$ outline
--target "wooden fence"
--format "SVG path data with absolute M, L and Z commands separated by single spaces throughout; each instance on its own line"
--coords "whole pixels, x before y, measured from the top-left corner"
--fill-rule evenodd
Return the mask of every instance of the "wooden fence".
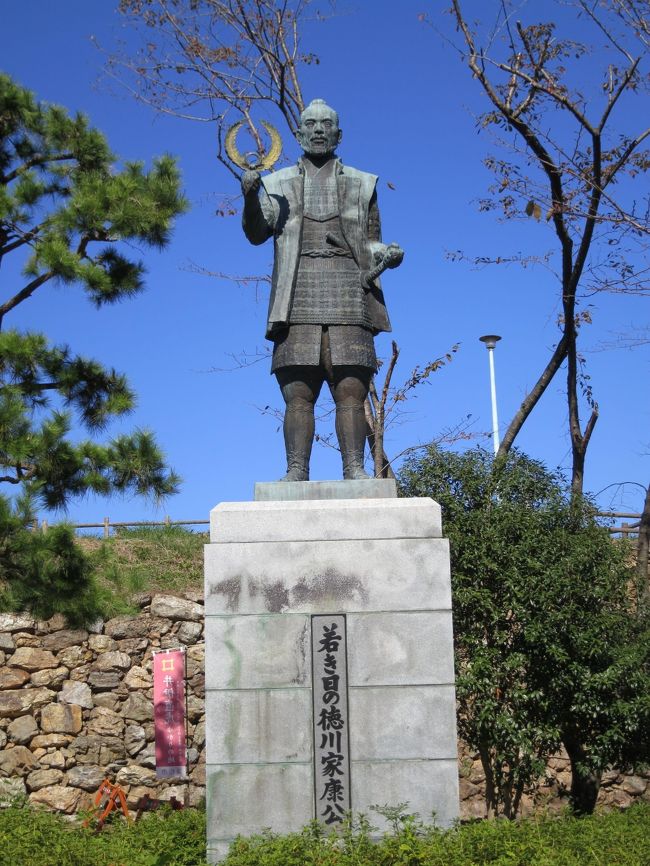
M 111 527 L 116 528 L 146 527 L 159 526 L 188 526 L 209 525 L 209 519 L 195 520 L 172 520 L 168 514 L 163 521 L 111 521 L 109 517 L 104 517 L 101 523 L 68 523 L 68 525 L 75 529 L 91 529 L 98 528 L 103 530 L 103 538 L 109 538 Z M 40 521 L 36 520 L 33 525 L 33 530 L 46 532 L 50 526 L 47 520 Z
M 618 524 L 618 521 L 624 521 L 618 525 L 613 525 L 608 527 L 609 535 L 624 537 L 638 536 L 641 517 L 641 513 L 609 512 L 598 512 L 596 517 L 603 518 L 614 519 Z M 631 523 L 625 522 L 624 519 L 629 519 L 634 517 L 634 522 Z
M 109 517 L 104 517 L 101 523 L 73 523 L 67 524 L 76 529 L 102 529 L 104 538 L 110 537 L 111 528 L 120 528 L 166 526 L 207 526 L 211 522 L 207 519 L 197 520 L 175 520 L 168 515 L 161 521 L 111 521 Z M 596 517 L 611 519 L 622 522 L 608 527 L 608 531 L 612 536 L 629 537 L 634 537 L 638 536 L 641 514 L 637 513 L 617 512 L 598 512 Z M 47 531 L 50 525 L 46 520 L 40 521 L 36 520 L 33 525 L 34 531 Z M 635 519 L 630 523 L 624 521 Z

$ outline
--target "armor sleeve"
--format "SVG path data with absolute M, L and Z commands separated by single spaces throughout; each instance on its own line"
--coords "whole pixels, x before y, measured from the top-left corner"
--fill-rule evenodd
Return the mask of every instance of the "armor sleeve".
M 259 196 L 249 206 L 245 205 L 242 216 L 242 227 L 247 238 L 253 245 L 260 245 L 273 235 L 277 219 L 277 215 L 271 198 L 262 185 Z
M 373 193 L 369 204 L 368 219 L 368 240 L 371 242 L 381 242 L 381 226 L 380 215 L 378 206 L 376 188 Z

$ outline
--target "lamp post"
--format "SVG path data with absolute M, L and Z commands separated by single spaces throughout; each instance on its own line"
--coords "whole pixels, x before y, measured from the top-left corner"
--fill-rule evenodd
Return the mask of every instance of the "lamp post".
M 479 338 L 487 347 L 489 358 L 490 378 L 491 396 L 492 418 L 493 442 L 495 456 L 497 454 L 500 442 L 499 439 L 498 420 L 494 362 L 493 351 L 497 342 L 501 340 L 501 337 L 497 335 L 484 335 Z

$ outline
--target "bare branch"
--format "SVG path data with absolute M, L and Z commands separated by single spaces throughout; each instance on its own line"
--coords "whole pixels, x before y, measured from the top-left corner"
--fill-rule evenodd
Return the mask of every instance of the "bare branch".
M 201 275 L 234 282 L 240 287 L 248 287 L 252 285 L 256 287 L 261 283 L 271 285 L 271 278 L 269 274 L 257 275 L 232 275 L 217 271 L 213 271 L 190 260 L 183 268 L 183 270 Z
M 262 149 L 262 138 L 257 127 L 257 109 L 262 105 L 271 106 L 282 115 L 291 133 L 296 130 L 304 106 L 298 68 L 315 60 L 315 56 L 301 53 L 299 46 L 299 26 L 306 18 L 307 3 L 302 0 L 287 0 L 277 3 L 266 0 L 212 0 L 207 4 L 182 4 L 164 0 L 142 3 L 138 0 L 122 0 L 119 9 L 141 32 L 141 46 L 134 57 L 130 46 L 107 58 L 106 74 L 127 88 L 139 99 L 159 111 L 190 119 L 217 123 L 219 137 L 226 123 L 243 118 L 258 150 Z M 236 177 L 237 172 L 220 145 L 217 159 Z
M 483 65 L 488 59 L 477 52 L 472 35 L 462 15 L 459 0 L 452 0 L 457 22 L 464 36 L 470 52 L 467 61 L 473 73 L 496 108 L 516 129 L 536 156 L 550 183 L 553 207 L 552 217 L 556 231 L 562 245 L 563 273 L 570 274 L 572 241 L 568 234 L 563 217 L 562 205 L 564 197 L 560 170 L 538 137 L 529 125 L 507 108 L 491 84 L 485 72 L 485 68 L 477 62 L 480 55 Z M 496 66 L 511 73 L 516 71 L 497 62 Z
M 587 377 L 579 368 L 577 299 L 579 290 L 613 289 L 644 293 L 650 289 L 650 282 L 645 275 L 645 264 L 635 267 L 628 259 L 637 240 L 642 255 L 648 248 L 638 240 L 650 236 L 650 205 L 640 212 L 637 202 L 625 203 L 630 185 L 612 185 L 624 172 L 629 178 L 650 171 L 650 156 L 640 148 L 650 134 L 650 128 L 631 136 L 612 130 L 614 111 L 626 94 L 633 93 L 645 83 L 640 74 L 641 56 L 635 58 L 615 32 L 612 10 L 624 21 L 629 32 L 642 37 L 650 33 L 645 16 L 632 24 L 631 11 L 640 14 L 635 4 L 624 0 L 613 0 L 609 6 L 578 0 L 577 6 L 626 59 L 626 68 L 606 67 L 609 77 L 603 88 L 606 101 L 594 123 L 587 114 L 587 100 L 567 84 L 571 79 L 570 62 L 592 51 L 585 43 L 558 39 L 554 34 L 555 24 L 516 25 L 516 36 L 507 19 L 505 39 L 511 53 L 508 59 L 497 56 L 498 44 L 490 51 L 479 49 L 461 9 L 461 0 L 452 0 L 452 10 L 466 47 L 463 57 L 495 110 L 482 116 L 481 126 L 497 125 L 518 134 L 521 144 L 500 140 L 499 144 L 515 151 L 515 160 L 485 160 L 501 182 L 490 189 L 494 198 L 481 201 L 481 209 L 491 210 L 498 202 L 507 218 L 519 217 L 523 211 L 540 220 L 543 206 L 547 207 L 547 220 L 553 220 L 563 264 L 557 281 L 562 304 L 562 336 L 532 391 L 526 396 L 504 436 L 499 453 L 502 457 L 509 450 L 524 422 L 566 359 L 567 363 L 567 396 L 573 459 L 572 488 L 577 495 L 582 489 L 585 455 L 599 414 Z M 578 384 L 591 411 L 583 433 L 580 422 Z M 474 265 L 508 262 L 513 257 L 491 256 L 474 258 Z M 549 189 L 541 189 L 538 179 L 526 170 L 532 165 L 542 171 Z M 595 241 L 602 242 L 603 257 L 594 262 Z M 523 264 L 536 263 L 537 256 L 514 257 Z M 552 106 L 563 109 L 562 115 L 549 113 Z M 466 258 L 463 253 L 454 253 L 453 259 Z
M 593 351 L 601 351 L 615 349 L 621 349 L 630 350 L 642 346 L 650 344 L 650 323 L 644 327 L 632 325 L 629 332 L 615 334 L 616 340 L 604 341 Z
M 386 373 L 385 374 L 380 403 L 381 403 L 382 408 L 385 408 L 390 388 L 392 377 L 400 352 L 396 342 L 393 340 L 391 343 L 391 355 Z
M 402 459 L 417 453 L 422 450 L 426 450 L 432 446 L 438 447 L 454 445 L 460 442 L 467 442 L 482 439 L 489 440 L 492 436 L 492 431 L 478 431 L 470 432 L 470 429 L 474 422 L 470 420 L 472 415 L 468 415 L 466 418 L 452 426 L 444 428 L 436 437 L 426 442 L 410 446 L 397 453 L 391 460 L 391 465 Z
M 633 57 L 614 37 L 609 27 L 606 27 L 594 12 L 595 6 L 591 6 L 584 1 L 586 0 L 578 0 L 579 5 L 616 49 L 621 52 L 631 64 L 633 61 Z
M 234 363 L 232 367 L 227 368 L 213 367 L 208 369 L 208 372 L 214 372 L 218 373 L 225 372 L 231 372 L 251 367 L 262 361 L 267 361 L 271 357 L 272 351 L 270 347 L 265 346 L 261 348 L 257 348 L 252 352 L 245 350 L 238 354 L 230 353 L 227 356 L 231 358 Z

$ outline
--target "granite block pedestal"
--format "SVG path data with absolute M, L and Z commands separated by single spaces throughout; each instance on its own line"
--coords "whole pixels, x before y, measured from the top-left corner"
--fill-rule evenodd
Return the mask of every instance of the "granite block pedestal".
M 371 806 L 409 802 L 408 810 L 447 826 L 459 815 L 451 606 L 448 543 L 442 536 L 439 506 L 430 499 L 396 499 L 394 482 L 364 482 L 313 482 L 257 485 L 255 503 L 221 503 L 211 513 L 211 541 L 205 551 L 207 798 L 208 854 L 211 863 L 222 859 L 235 835 L 256 833 L 268 826 L 278 833 L 298 830 L 315 817 L 335 827 L 344 809 L 368 812 Z M 383 826 L 380 816 L 371 812 L 371 822 Z

